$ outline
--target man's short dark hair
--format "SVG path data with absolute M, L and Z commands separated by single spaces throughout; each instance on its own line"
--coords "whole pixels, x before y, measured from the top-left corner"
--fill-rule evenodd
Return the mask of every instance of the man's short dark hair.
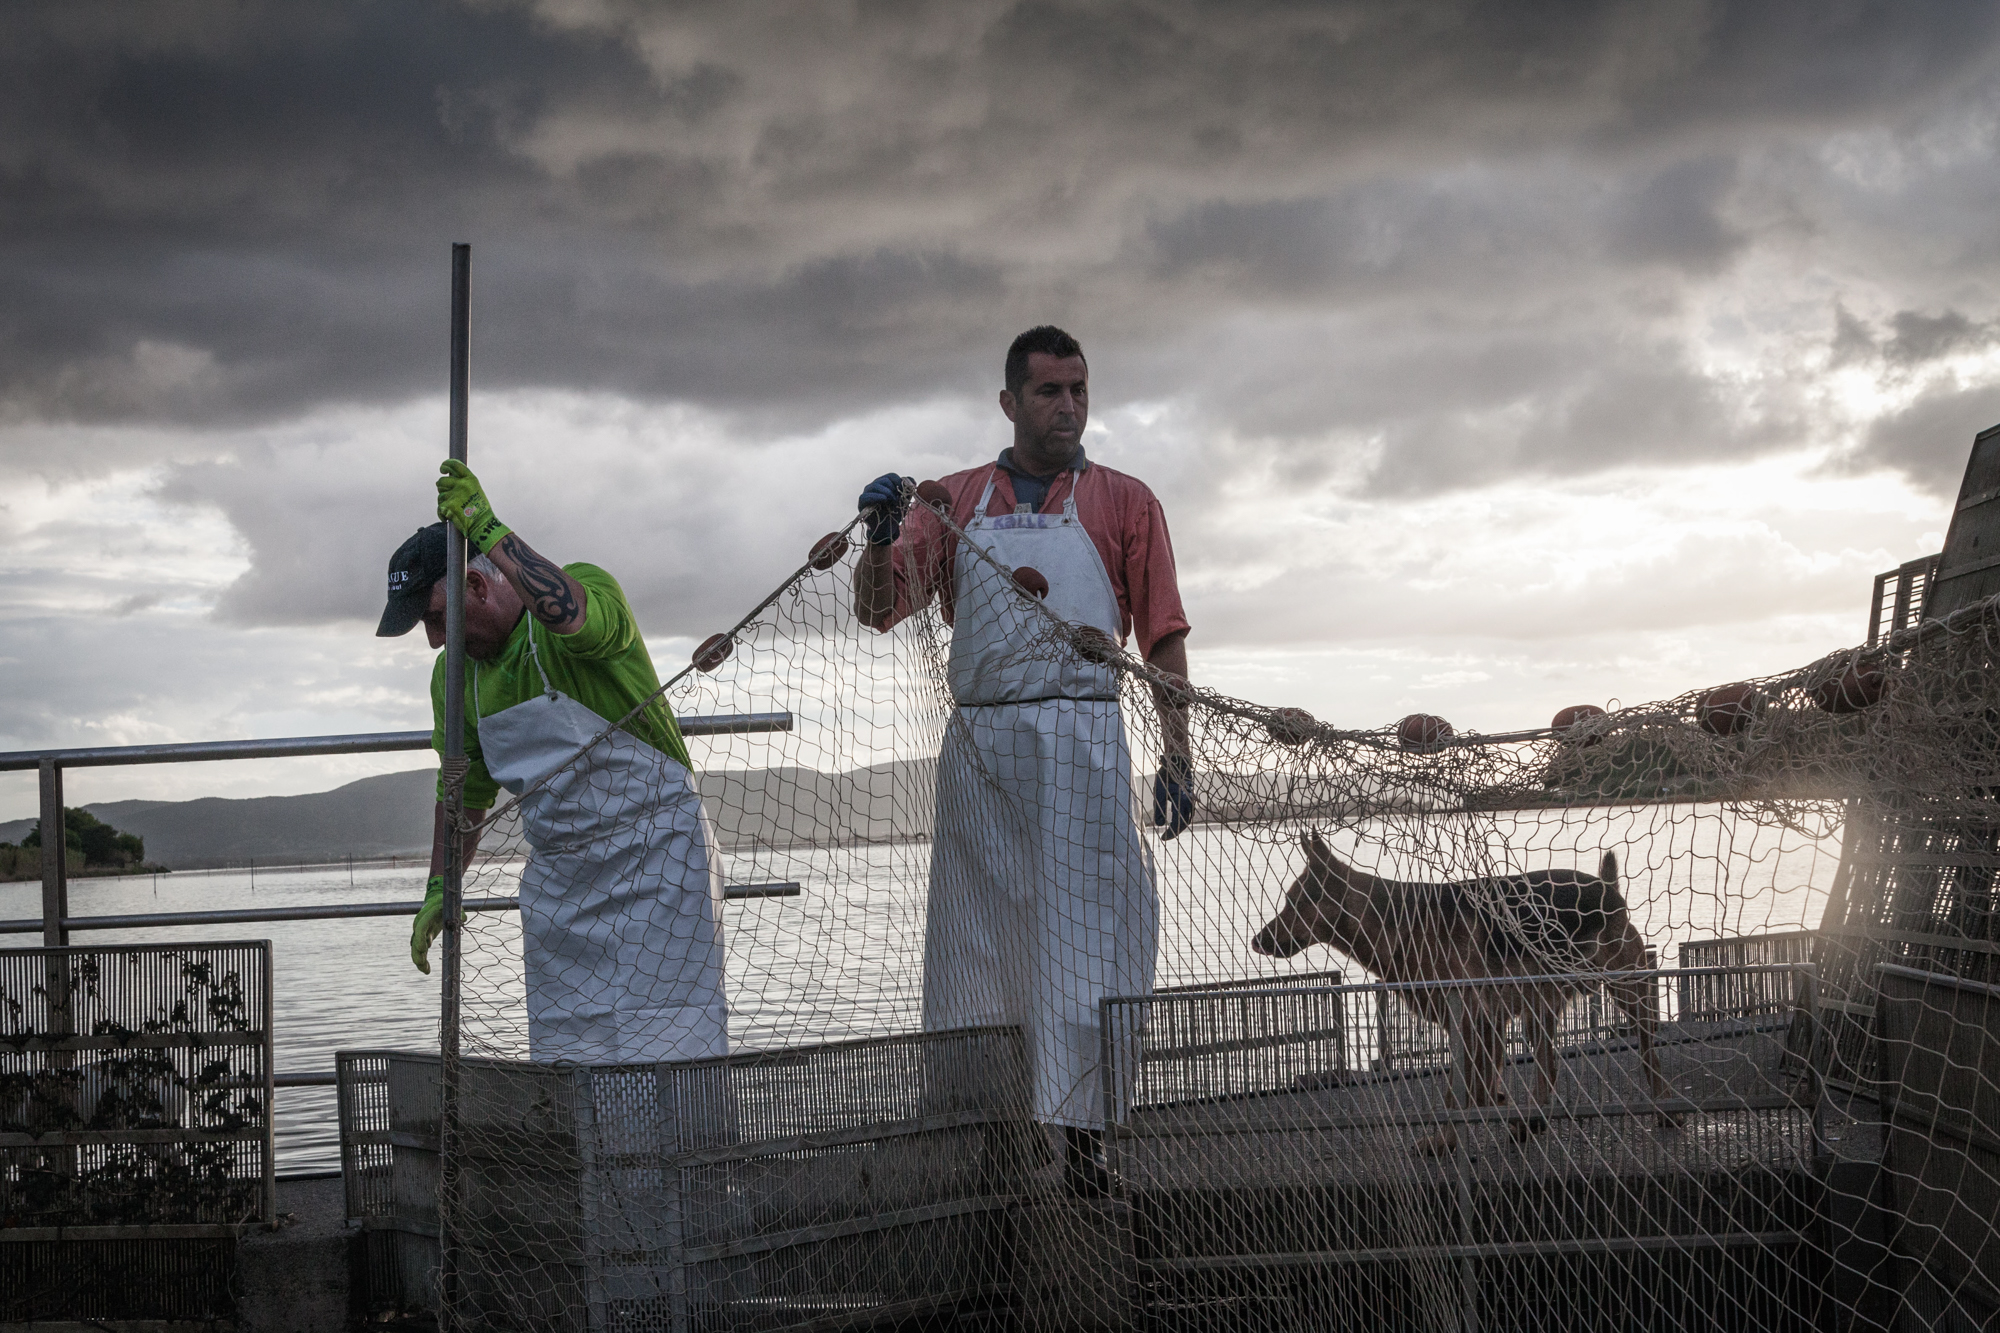
M 1075 357 L 1086 360 L 1080 344 L 1061 328 L 1051 325 L 1041 325 L 1023 332 L 1013 340 L 1006 357 L 1004 371 L 1005 386 L 1008 392 L 1018 396 L 1027 378 L 1029 356 L 1038 352 L 1060 359 Z

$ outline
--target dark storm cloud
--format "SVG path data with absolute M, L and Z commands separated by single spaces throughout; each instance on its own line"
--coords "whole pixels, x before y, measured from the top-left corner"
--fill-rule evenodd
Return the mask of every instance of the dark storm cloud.
M 1975 434 L 2000 422 L 2000 383 L 1964 387 L 1948 382 L 1923 391 L 1909 406 L 1874 423 L 1855 461 L 1864 465 L 1887 466 L 1903 473 L 1914 483 L 1941 496 L 1956 495 L 1965 470 L 1967 454 Z
M 1955 352 L 1973 350 L 1990 343 L 1993 339 L 1992 326 L 1975 322 L 1958 311 L 1948 310 L 1936 317 L 1913 311 L 1900 311 L 1890 319 L 1892 336 L 1883 348 L 1887 360 L 1906 366 L 1932 361 Z
M 1639 189 L 1618 209 L 1610 234 L 1612 254 L 1641 261 L 1658 261 L 1696 270 L 1716 268 L 1745 243 L 1745 237 L 1722 221 L 1717 211 L 1736 174 L 1736 165 L 1732 160 L 1714 158 L 1675 164 Z
M 748 6 L 388 1 L 329 7 L 188 1 L 152 5 L 22 4 L 0 16 L 0 420 L 246 427 L 295 421 L 336 403 L 391 404 L 436 391 L 444 375 L 445 244 L 475 241 L 475 382 L 720 409 L 751 439 L 906 402 L 990 395 L 1007 333 L 1048 318 L 1075 328 L 1120 399 L 1176 397 L 1205 431 L 1268 447 L 1290 477 L 1348 476 L 1381 495 L 1644 462 L 1682 462 L 1807 442 L 1811 429 L 1789 389 L 1718 379 L 1685 311 L 1739 266 L 1893 221 L 1882 190 L 1836 179 L 1817 147 L 1846 131 L 1909 137 L 1971 99 L 1993 64 L 1996 9 L 1976 3 L 1231 4 L 1010 2 L 799 7 L 780 22 Z M 1992 312 L 1966 296 L 1920 293 L 1902 315 L 1854 315 L 1836 357 L 1907 368 L 1983 344 Z M 228 472 L 181 455 L 167 494 L 238 517 L 257 566 L 223 606 L 233 618 L 279 617 L 298 574 Z M 1978 263 L 1972 239 L 1934 235 L 1946 276 Z M 46 472 L 89 467 L 34 445 L 12 463 Z M 1865 457 L 1893 462 L 1900 426 L 1884 423 Z

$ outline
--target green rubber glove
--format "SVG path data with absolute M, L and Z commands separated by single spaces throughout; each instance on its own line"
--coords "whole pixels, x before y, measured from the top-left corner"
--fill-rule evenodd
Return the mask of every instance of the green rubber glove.
M 481 555 L 487 552 L 512 530 L 497 519 L 478 479 L 462 461 L 448 460 L 441 465 L 437 488 L 439 496 L 438 516 L 457 527 Z
M 431 969 L 428 960 L 428 950 L 442 929 L 444 908 L 443 899 L 445 884 L 442 876 L 431 876 L 427 882 L 425 899 L 413 925 L 410 950 L 413 963 L 421 973 L 428 975 Z

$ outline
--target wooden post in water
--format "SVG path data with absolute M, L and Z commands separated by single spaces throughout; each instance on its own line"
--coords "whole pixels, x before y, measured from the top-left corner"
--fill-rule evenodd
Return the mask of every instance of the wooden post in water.
M 465 658 L 464 638 L 466 543 L 458 528 L 446 524 L 446 609 L 444 754 L 441 758 L 446 778 L 446 845 L 444 874 L 441 1027 L 439 1327 L 445 1333 L 457 1329 L 458 1263 L 455 1202 L 459 1141 L 459 1039 L 462 945 L 460 925 L 463 883 L 461 820 L 463 815 Z M 466 461 L 469 384 L 469 324 L 470 244 L 452 245 L 449 458 Z

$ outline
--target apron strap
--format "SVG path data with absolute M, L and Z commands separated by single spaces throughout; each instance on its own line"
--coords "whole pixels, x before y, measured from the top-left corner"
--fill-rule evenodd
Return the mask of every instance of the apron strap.
M 998 464 L 991 467 L 987 483 L 972 513 L 972 522 L 976 523 L 988 517 L 988 507 L 994 492 L 999 475 Z
M 1064 496 L 1063 515 L 1070 521 L 1077 521 L 1075 498 L 1076 478 L 1080 475 L 1074 467 L 1062 469 L 1049 483 L 1051 491 L 1066 475 L 1070 480 L 1070 492 Z M 997 463 L 991 467 L 988 481 L 973 511 L 973 518 L 975 522 L 989 516 L 987 511 L 1000 474 L 1000 469 Z M 1017 503 L 1014 513 L 1036 512 Z
M 528 644 L 532 661 L 543 682 L 543 691 L 547 697 L 556 698 L 558 693 L 553 687 L 539 659 L 539 655 L 534 636 L 535 625 L 531 613 L 527 613 L 530 619 Z M 479 695 L 479 683 L 482 665 L 476 660 L 470 661 L 473 702 L 473 717 L 475 728 L 483 712 Z
M 530 624 L 528 644 L 532 661 L 542 680 L 544 694 L 551 698 L 556 697 L 558 692 L 554 689 L 540 660 L 534 632 L 536 627 L 530 611 Z

